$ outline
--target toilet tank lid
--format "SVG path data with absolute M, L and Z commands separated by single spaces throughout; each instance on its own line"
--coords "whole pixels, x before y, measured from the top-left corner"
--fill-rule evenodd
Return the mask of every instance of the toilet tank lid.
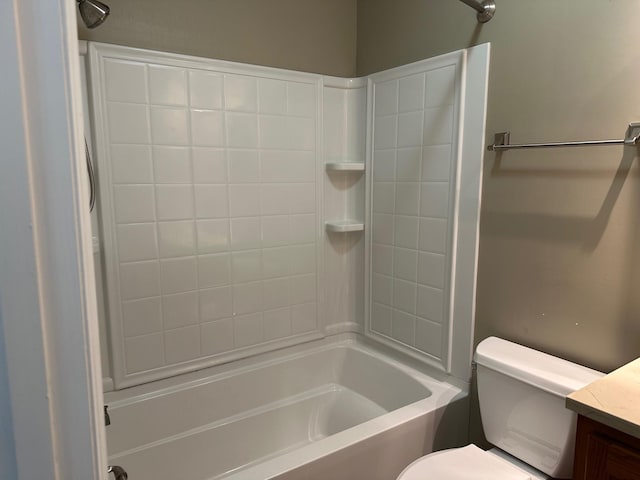
M 560 396 L 565 396 L 604 376 L 603 373 L 588 368 L 530 348 L 495 337 L 489 337 L 478 344 L 474 358 L 477 364 L 491 369 Z

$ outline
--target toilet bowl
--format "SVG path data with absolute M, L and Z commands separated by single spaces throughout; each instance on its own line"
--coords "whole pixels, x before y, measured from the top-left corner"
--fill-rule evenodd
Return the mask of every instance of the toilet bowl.
M 435 452 L 420 458 L 409 465 L 399 476 L 397 480 L 548 480 L 552 478 L 543 473 L 497 449 L 485 451 L 472 444 L 465 447 L 451 449 Z
M 539 480 L 572 478 L 576 415 L 565 408 L 565 399 L 568 394 L 602 377 L 602 373 L 526 347 L 491 336 L 478 345 L 474 359 L 477 366 L 478 397 L 485 438 L 497 448 L 485 451 L 474 445 L 435 452 L 418 459 L 404 469 L 397 480 Z

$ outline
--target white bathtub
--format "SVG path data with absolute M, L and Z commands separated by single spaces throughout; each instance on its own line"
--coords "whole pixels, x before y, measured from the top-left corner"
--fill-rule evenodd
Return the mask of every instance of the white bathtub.
M 352 338 L 336 341 L 322 341 L 112 393 L 106 395 L 112 423 L 107 429 L 110 462 L 125 467 L 131 480 L 287 479 L 393 480 L 408 463 L 426 453 L 467 443 L 467 392 L 445 382 L 435 380 Z

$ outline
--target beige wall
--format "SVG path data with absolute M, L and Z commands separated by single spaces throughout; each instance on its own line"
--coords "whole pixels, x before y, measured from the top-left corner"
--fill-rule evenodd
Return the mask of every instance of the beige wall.
M 594 147 L 568 150 L 513 151 L 503 154 L 500 160 L 491 152 L 485 158 L 475 341 L 496 334 L 607 372 L 640 355 L 640 176 L 636 150 L 617 147 Z M 493 43 L 488 108 L 487 142 L 491 142 L 494 132 L 511 130 L 513 143 L 578 139 L 622 138 L 628 122 L 640 120 L 640 14 L 634 0 L 499 0 L 495 19 L 481 27 L 476 24 L 474 11 L 456 0 L 359 0 L 358 5 L 358 73 L 362 75 L 488 41 Z
M 134 0 L 102 0 L 110 5 L 112 13 L 107 21 L 97 29 L 89 30 L 80 25 L 80 38 L 90 40 L 241 62 L 340 76 L 353 76 L 355 72 L 356 30 L 356 0 Z

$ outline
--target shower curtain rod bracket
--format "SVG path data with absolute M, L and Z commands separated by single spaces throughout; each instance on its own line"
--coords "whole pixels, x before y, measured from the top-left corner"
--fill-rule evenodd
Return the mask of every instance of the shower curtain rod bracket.
M 640 145 L 640 122 L 634 122 L 629 124 L 624 141 L 624 144 L 628 146 L 636 146 Z
M 494 151 L 495 147 L 505 147 L 510 145 L 510 132 L 501 132 L 494 134 L 494 141 L 493 145 L 489 146 L 488 149 L 490 151 Z
M 474 0 L 459 0 L 472 8 L 477 11 L 477 21 L 480 23 L 486 23 L 492 19 L 495 13 L 496 7 L 494 0 L 485 0 L 481 2 Z
M 495 13 L 496 7 L 494 0 L 484 0 L 481 4 L 483 10 L 482 12 L 478 12 L 477 17 L 477 21 L 480 23 L 486 23 L 492 19 Z

